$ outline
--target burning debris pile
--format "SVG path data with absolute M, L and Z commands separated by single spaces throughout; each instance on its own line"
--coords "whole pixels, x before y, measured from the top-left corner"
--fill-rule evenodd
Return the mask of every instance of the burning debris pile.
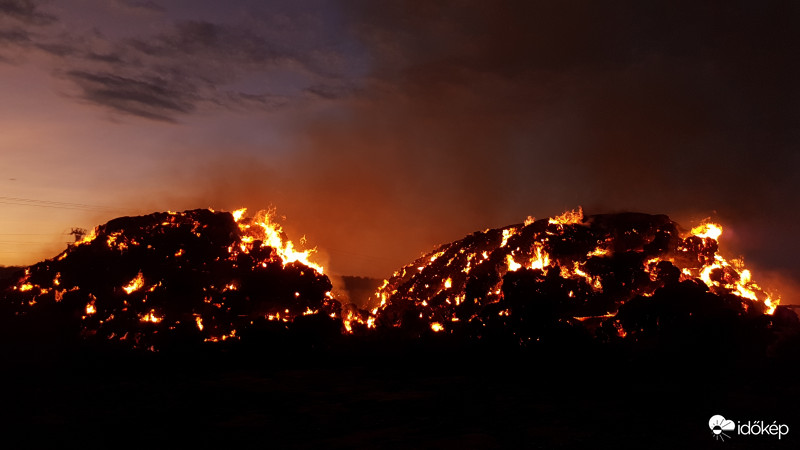
M 479 232 L 443 246 L 396 272 L 376 293 L 380 305 L 372 311 L 378 327 L 397 327 L 422 333 L 438 332 L 481 338 L 502 338 L 525 346 L 532 342 L 579 336 L 599 337 L 605 341 L 622 339 L 640 341 L 663 336 L 677 330 L 692 335 L 691 329 L 737 328 L 754 322 L 768 328 L 779 301 L 768 294 L 752 281 L 750 273 L 739 260 L 728 261 L 718 254 L 718 239 L 722 231 L 720 226 L 708 222 L 684 234 L 667 216 L 632 213 L 584 216 L 580 209 L 552 219 L 528 220 L 523 224 Z M 793 313 L 781 308 L 776 316 Z
M 321 267 L 309 261 L 310 251 L 298 251 L 266 212 L 254 218 L 244 218 L 244 209 L 231 213 L 208 210 L 192 210 L 118 218 L 98 227 L 55 258 L 31 266 L 4 291 L 0 316 L 22 319 L 26 316 L 58 316 L 85 338 L 124 343 L 133 348 L 158 348 L 161 343 L 179 341 L 198 342 L 237 339 L 250 330 L 285 328 L 298 317 L 313 316 L 307 320 L 334 322 L 341 312 L 340 304 L 330 296 L 331 284 Z
M 656 342 L 668 335 L 691 341 L 718 332 L 727 339 L 739 333 L 744 341 L 786 323 L 800 330 L 798 318 L 754 282 L 741 260 L 725 260 L 717 250 L 722 227 L 708 222 L 684 234 L 667 216 L 632 213 L 584 216 L 580 209 L 561 216 L 477 233 L 443 246 L 396 272 L 375 294 L 378 305 L 371 311 L 357 310 L 352 304 L 342 305 L 331 294 L 331 283 L 321 267 L 309 260 L 311 251 L 298 251 L 267 212 L 248 219 L 243 209 L 233 213 L 196 210 L 114 219 L 83 237 L 55 258 L 29 267 L 0 287 L 0 328 L 6 333 L 32 326 L 103 343 L 118 343 L 130 348 L 155 349 L 175 343 L 222 342 L 300 329 L 323 337 L 347 332 L 362 335 L 394 329 L 416 336 L 437 334 L 526 346 L 536 342 L 560 342 L 576 338 L 631 342 Z

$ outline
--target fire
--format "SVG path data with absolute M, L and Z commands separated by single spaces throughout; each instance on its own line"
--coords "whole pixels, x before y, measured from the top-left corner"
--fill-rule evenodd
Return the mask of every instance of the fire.
M 311 268 L 320 274 L 324 274 L 324 267 L 310 260 L 311 255 L 317 251 L 313 249 L 298 251 L 292 241 L 284 238 L 285 234 L 281 226 L 274 221 L 274 210 L 259 211 L 254 218 L 245 218 L 246 207 L 233 212 L 233 216 L 242 234 L 240 247 L 243 252 L 248 253 L 254 241 L 261 241 L 266 246 L 273 248 L 281 259 L 284 266 L 295 262 L 299 262 Z
M 131 294 L 133 292 L 138 290 L 144 286 L 144 280 L 141 270 L 137 276 L 126 285 L 122 288 L 127 294 Z
M 543 245 L 539 242 L 534 243 L 534 255 L 531 260 L 531 264 L 530 268 L 533 269 L 544 270 L 545 267 L 549 266 L 550 262 L 549 256 L 543 248 Z
M 94 229 L 89 233 L 84 235 L 81 239 L 77 241 L 72 245 L 77 246 L 78 246 L 90 243 L 91 242 L 97 237 L 97 231 L 98 230 Z
M 684 274 L 690 277 L 696 277 L 703 281 L 709 288 L 718 289 L 729 292 L 734 295 L 754 301 L 764 303 L 767 314 L 773 314 L 780 302 L 780 298 L 773 298 L 762 290 L 760 286 L 751 280 L 752 276 L 750 269 L 745 269 L 742 261 L 736 261 L 729 262 L 719 254 L 715 254 L 712 260 L 708 261 L 705 265 L 696 271 L 691 269 L 685 270 Z M 693 228 L 688 236 L 704 239 L 710 239 L 717 243 L 723 232 L 722 225 L 707 222 Z M 719 274 L 716 279 L 712 279 L 713 274 Z
M 80 327 L 74 331 L 89 339 L 101 339 L 143 349 L 156 348 L 174 338 L 184 339 L 187 325 L 191 325 L 199 342 L 218 342 L 238 338 L 241 330 L 262 325 L 261 320 L 289 324 L 301 316 L 323 315 L 335 320 L 344 320 L 341 305 L 330 292 L 332 287 L 321 266 L 309 260 L 315 251 L 300 248 L 287 238 L 271 211 L 258 213 L 255 217 L 247 217 L 244 209 L 229 213 L 203 209 L 181 212 L 158 212 L 144 216 L 117 218 L 97 227 L 55 258 L 31 266 L 1 295 L 12 313 L 23 316 L 29 309 L 66 308 L 80 318 Z M 356 311 L 349 319 L 348 325 L 372 328 L 376 326 L 375 318 Z M 96 274 L 81 270 L 87 260 L 104 269 Z M 128 268 L 135 264 L 141 269 L 132 278 Z
M 161 322 L 163 318 L 156 315 L 154 310 L 150 310 L 149 312 L 140 318 L 140 321 L 144 323 L 146 322 L 153 323 L 159 323 Z
M 714 295 L 732 295 L 740 298 L 743 312 L 754 304 L 762 306 L 761 311 L 772 315 L 780 301 L 752 281 L 752 273 L 739 261 L 728 261 L 718 253 L 718 240 L 722 234 L 722 225 L 706 222 L 681 236 L 677 225 L 666 217 L 634 213 L 613 214 L 584 217 L 581 207 L 556 217 L 535 221 L 530 217 L 522 224 L 474 233 L 461 240 L 446 244 L 399 270 L 380 287 L 375 295 L 381 302 L 371 313 L 398 328 L 412 312 L 436 332 L 444 330 L 442 323 L 453 323 L 478 333 L 487 325 L 502 319 L 503 323 L 531 323 L 530 316 L 519 317 L 520 304 L 557 305 L 570 313 L 570 317 L 560 319 L 595 325 L 605 321 L 618 338 L 630 338 L 632 330 L 625 330 L 616 316 L 618 309 L 634 298 L 649 298 L 665 286 L 686 281 L 703 282 Z M 531 306 L 523 314 L 533 314 L 537 307 Z M 540 301 L 530 298 L 539 295 Z
M 247 218 L 245 208 L 229 214 L 202 210 L 118 219 L 96 229 L 54 259 L 30 267 L 7 291 L 20 308 L 41 308 L 44 303 L 70 307 L 81 320 L 82 334 L 146 349 L 173 330 L 178 334 L 189 325 L 199 342 L 223 342 L 247 334 L 248 327 L 271 321 L 269 327 L 288 327 L 301 316 L 339 321 L 344 332 L 352 334 L 379 327 L 401 327 L 407 319 L 436 333 L 494 332 L 503 327 L 514 333 L 514 342 L 532 342 L 541 337 L 530 333 L 542 319 L 535 314 L 556 317 L 560 327 L 591 326 L 616 339 L 636 339 L 637 329 L 627 325 L 622 311 L 632 303 L 664 298 L 673 287 L 724 297 L 727 303 L 757 314 L 774 312 L 781 300 L 764 292 L 741 260 L 726 260 L 717 249 L 724 228 L 708 221 L 681 236 L 676 224 L 665 217 L 633 213 L 585 216 L 581 207 L 558 216 L 474 233 L 461 240 L 443 245 L 394 273 L 376 292 L 370 312 L 339 304 L 322 266 L 311 261 L 316 249 L 302 250 L 289 240 L 270 209 Z M 74 265 L 92 257 L 102 257 L 102 264 L 126 263 L 108 271 L 108 278 L 98 281 L 75 275 Z M 141 270 L 129 281 L 131 266 L 146 268 L 147 281 Z M 173 299 L 187 306 L 185 312 L 174 312 Z
M 243 217 L 246 212 L 247 208 L 240 208 L 242 209 L 235 210 L 232 214 L 234 221 L 238 223 Z
M 581 205 L 577 209 L 573 210 L 567 211 L 556 217 L 548 220 L 550 224 L 563 225 L 567 225 L 578 224 L 583 221 L 583 211 Z
M 720 225 L 712 223 L 705 223 L 696 227 L 691 230 L 690 234 L 702 238 L 709 238 L 714 240 L 718 240 L 722 233 L 722 228 Z
M 522 265 L 516 262 L 511 254 L 507 254 L 509 255 L 506 255 L 506 259 L 508 268 L 508 270 L 513 272 L 519 270 L 522 266 Z

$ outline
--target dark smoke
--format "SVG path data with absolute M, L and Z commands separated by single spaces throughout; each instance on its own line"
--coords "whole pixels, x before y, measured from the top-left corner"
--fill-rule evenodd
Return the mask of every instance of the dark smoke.
M 559 2 L 424 2 L 399 0 L 391 2 L 347 2 L 350 30 L 370 54 L 371 69 L 353 95 L 324 101 L 294 113 L 285 160 L 258 165 L 231 162 L 225 172 L 216 163 L 202 193 L 206 198 L 258 207 L 273 203 L 319 247 L 330 250 L 334 272 L 385 277 L 396 267 L 439 244 L 472 231 L 518 221 L 529 213 L 542 218 L 582 204 L 591 212 L 630 210 L 665 213 L 688 225 L 710 215 L 738 231 L 730 252 L 748 254 L 756 266 L 800 277 L 800 269 L 793 257 L 800 249 L 797 239 L 787 242 L 774 236 L 791 229 L 799 218 L 795 195 L 797 157 L 792 150 L 798 141 L 797 39 L 791 31 L 799 13 L 796 4 L 750 2 L 712 6 L 686 2 Z

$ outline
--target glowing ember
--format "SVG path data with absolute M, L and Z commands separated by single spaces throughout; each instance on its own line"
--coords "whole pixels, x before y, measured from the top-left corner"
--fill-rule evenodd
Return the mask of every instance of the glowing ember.
M 20 316 L 35 308 L 71 308 L 72 317 L 80 317 L 80 335 L 150 350 L 171 336 L 202 342 L 221 342 L 246 336 L 254 327 L 289 330 L 297 323 L 323 323 L 327 320 L 346 333 L 363 333 L 373 328 L 411 327 L 417 337 L 427 330 L 452 336 L 506 336 L 522 345 L 548 339 L 549 333 L 579 328 L 605 339 L 638 339 L 661 323 L 653 310 L 677 298 L 686 298 L 687 318 L 706 301 L 731 309 L 731 317 L 773 314 L 781 301 L 763 290 L 741 260 L 727 260 L 718 252 L 722 226 L 706 222 L 683 236 L 668 217 L 631 213 L 585 216 L 580 208 L 552 218 L 474 233 L 461 240 L 446 244 L 395 272 L 376 292 L 369 312 L 336 302 L 322 267 L 309 260 L 315 251 L 297 249 L 268 211 L 247 218 L 244 208 L 232 214 L 207 210 L 164 213 L 115 219 L 95 230 L 55 258 L 30 267 L 4 293 L 8 311 Z M 92 271 L 83 270 L 87 261 L 92 262 Z M 131 279 L 132 269 L 143 268 Z
M 143 276 L 140 271 L 137 276 L 126 285 L 122 288 L 127 294 L 131 294 L 131 293 L 140 289 L 144 284 L 144 280 Z
M 480 336 L 487 327 L 498 327 L 517 336 L 523 342 L 541 336 L 548 328 L 537 328 L 544 317 L 559 323 L 596 327 L 607 322 L 604 331 L 619 338 L 636 336 L 617 315 L 627 302 L 667 295 L 679 286 L 700 296 L 704 289 L 717 296 L 738 298 L 737 311 L 772 314 L 780 301 L 753 283 L 751 272 L 739 261 L 729 262 L 719 255 L 717 240 L 722 235 L 722 226 L 707 222 L 682 237 L 675 223 L 666 217 L 632 213 L 588 216 L 579 208 L 556 217 L 472 234 L 461 240 L 445 245 L 396 272 L 376 293 L 380 303 L 374 310 L 379 322 L 402 328 L 407 317 L 418 317 L 435 331 L 441 331 L 442 323 L 454 323 L 453 333 L 460 330 Z
M 87 339 L 99 339 L 141 349 L 158 349 L 161 344 L 175 338 L 180 341 L 219 342 L 239 338 L 239 331 L 262 326 L 268 320 L 289 324 L 299 317 L 323 316 L 333 321 L 341 321 L 341 305 L 331 295 L 332 285 L 320 266 L 308 261 L 314 250 L 298 250 L 273 219 L 272 212 L 260 213 L 254 218 L 247 218 L 243 209 L 233 214 L 208 210 L 156 213 L 147 216 L 118 218 L 96 228 L 55 258 L 32 266 L 3 294 L 7 312 L 22 316 L 32 309 L 71 308 L 80 319 L 80 328 L 74 331 Z M 355 312 L 349 321 L 355 326 L 369 327 L 368 316 Z M 131 267 L 142 268 L 131 279 Z
M 155 313 L 156 312 L 152 310 L 148 312 L 148 313 L 141 317 L 140 321 L 142 322 L 159 323 L 162 321 L 162 317 L 157 316 Z

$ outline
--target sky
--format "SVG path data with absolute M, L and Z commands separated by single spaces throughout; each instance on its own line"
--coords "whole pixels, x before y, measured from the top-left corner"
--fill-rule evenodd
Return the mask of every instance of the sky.
M 292 1 L 0 0 L 0 265 L 31 264 L 63 251 L 73 227 L 91 228 L 119 216 L 210 207 L 223 210 L 275 208 L 290 238 L 305 237 L 332 274 L 382 277 L 437 246 L 476 231 L 554 215 L 581 205 L 587 214 L 628 211 L 667 214 L 688 229 L 708 216 L 724 225 L 721 248 L 726 257 L 743 256 L 761 284 L 791 293 L 800 277 L 797 186 L 800 179 L 800 39 L 794 29 L 800 21 L 800 5 L 790 1 L 520 1 L 324 0 Z

